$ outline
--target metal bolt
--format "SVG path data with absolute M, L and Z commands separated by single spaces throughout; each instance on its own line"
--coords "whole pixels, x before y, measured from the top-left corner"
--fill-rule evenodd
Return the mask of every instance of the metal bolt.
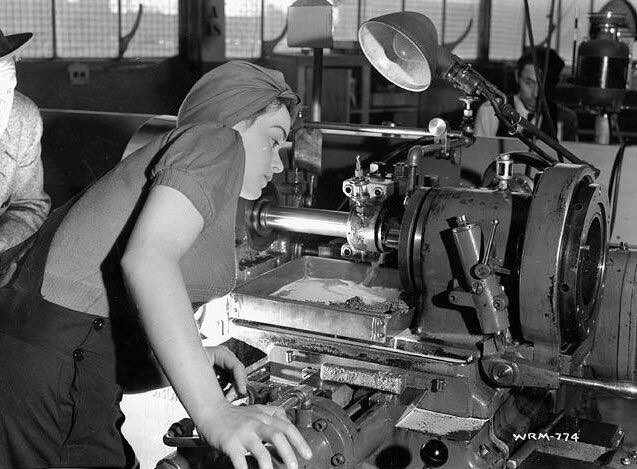
M 620 461 L 623 466 L 627 466 L 631 464 L 632 463 L 632 459 L 628 457 L 622 457 Z
M 472 285 L 472 289 L 475 294 L 480 295 L 484 292 L 484 288 L 482 284 L 478 282 L 474 282 Z
M 344 464 L 345 462 L 345 458 L 343 454 L 339 453 L 336 454 L 331 457 L 331 464 L 334 466 L 340 466 Z
M 378 188 L 377 187 L 374 191 L 374 195 L 377 197 L 381 197 L 383 194 L 383 193 L 382 189 Z
M 480 278 L 484 278 L 489 276 L 491 273 L 491 269 L 488 265 L 484 264 L 480 264 L 475 267 L 475 275 Z
M 302 379 L 307 379 L 311 376 L 319 372 L 318 371 L 317 369 L 310 366 L 307 367 L 303 368 L 301 371 L 301 375 Z
M 294 352 L 291 350 L 287 350 L 285 353 L 285 359 L 287 363 L 290 363 L 294 361 Z
M 325 420 L 321 418 L 314 421 L 312 426 L 314 427 L 312 428 L 318 432 L 321 432 L 325 430 L 327 426 L 327 422 Z
M 496 310 L 498 310 L 503 309 L 504 305 L 504 302 L 498 299 L 496 299 L 493 301 L 493 305 Z
M 454 294 L 450 294 L 449 297 L 450 302 L 455 303 L 457 299 L 456 300 L 456 295 Z
M 506 468 L 509 469 L 517 469 L 518 466 L 517 461 L 513 460 L 507 460 L 506 464 Z
M 481 457 L 485 457 L 490 454 L 490 451 L 488 447 L 484 445 L 480 445 L 479 449 Z
M 501 363 L 496 365 L 495 365 L 492 371 L 492 376 L 495 381 L 499 384 L 507 385 L 511 384 L 514 380 L 515 375 L 515 371 L 512 366 L 506 363 Z

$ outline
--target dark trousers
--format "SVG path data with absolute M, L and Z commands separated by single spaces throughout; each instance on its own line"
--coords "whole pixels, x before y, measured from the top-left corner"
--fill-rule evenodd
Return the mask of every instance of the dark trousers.
M 46 301 L 40 295 L 42 277 L 51 240 L 68 207 L 64 207 L 54 212 L 39 231 L 33 246 L 21 262 L 17 278 L 7 287 L 0 289 L 0 469 L 10 469 L 53 467 L 86 467 L 125 468 L 134 466 L 134 456 L 130 447 L 123 437 L 120 430 L 124 419 L 119 406 L 123 389 L 117 384 L 115 347 L 113 342 L 111 325 L 108 319 L 77 312 Z

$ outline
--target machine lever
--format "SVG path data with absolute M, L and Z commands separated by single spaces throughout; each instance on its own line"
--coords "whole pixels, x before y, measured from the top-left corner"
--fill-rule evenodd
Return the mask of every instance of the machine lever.
M 483 264 L 487 264 L 490 257 L 494 241 L 496 230 L 499 223 L 499 219 L 492 219 L 492 227 L 484 254 L 483 258 L 481 262 Z
M 637 385 L 631 382 L 623 381 L 606 382 L 597 380 L 561 375 L 560 374 L 559 379 L 560 383 L 571 385 L 597 390 L 623 397 L 633 399 L 637 398 Z

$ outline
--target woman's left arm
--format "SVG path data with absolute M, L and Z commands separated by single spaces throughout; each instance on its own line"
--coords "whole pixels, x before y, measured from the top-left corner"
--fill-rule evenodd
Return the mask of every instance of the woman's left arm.
M 204 223 L 203 217 L 187 197 L 177 190 L 168 186 L 156 185 L 151 190 L 133 230 L 121 262 L 125 280 L 140 314 L 141 320 L 153 350 L 166 374 L 189 414 L 195 416 L 210 406 L 212 402 L 223 400 L 223 395 L 208 357 L 202 346 L 179 264 L 180 259 L 191 246 L 202 230 Z M 245 377 L 238 382 L 240 388 L 245 385 Z M 223 367 L 226 363 L 217 363 Z

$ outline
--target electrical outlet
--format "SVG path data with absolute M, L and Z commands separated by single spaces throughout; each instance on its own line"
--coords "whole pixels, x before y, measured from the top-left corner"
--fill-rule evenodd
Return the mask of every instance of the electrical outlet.
M 80 63 L 72 63 L 67 68 L 69 76 L 69 80 L 72 85 L 87 85 L 90 81 L 90 69 L 88 64 Z

